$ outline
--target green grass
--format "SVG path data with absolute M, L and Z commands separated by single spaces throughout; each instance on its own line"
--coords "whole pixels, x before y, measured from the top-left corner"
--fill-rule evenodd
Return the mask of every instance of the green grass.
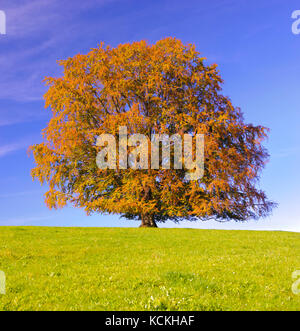
M 0 295 L 0 310 L 300 310 L 300 296 L 292 293 L 291 288 L 293 281 L 291 277 L 292 272 L 300 269 L 300 234 L 284 232 L 232 231 L 184 229 L 79 228 L 6 227 L 0 227 L 0 269 L 6 273 L 6 295 Z

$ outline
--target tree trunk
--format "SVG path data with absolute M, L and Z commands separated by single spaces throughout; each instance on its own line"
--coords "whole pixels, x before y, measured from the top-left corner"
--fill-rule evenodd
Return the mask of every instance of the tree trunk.
M 157 226 L 153 216 L 151 215 L 142 215 L 141 220 L 142 218 L 142 221 L 140 227 L 152 227 L 157 228 Z

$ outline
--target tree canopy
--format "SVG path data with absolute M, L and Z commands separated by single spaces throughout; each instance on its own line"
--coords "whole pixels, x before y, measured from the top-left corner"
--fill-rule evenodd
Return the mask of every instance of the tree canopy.
M 274 205 L 257 186 L 260 174 L 269 156 L 262 144 L 268 133 L 265 127 L 245 124 L 241 110 L 233 106 L 230 99 L 222 94 L 222 80 L 215 64 L 209 66 L 196 50 L 194 45 L 185 45 L 178 39 L 166 38 L 152 45 L 144 41 L 122 44 L 115 48 L 101 44 L 86 55 L 79 54 L 58 63 L 63 67 L 63 77 L 45 79 L 48 89 L 45 95 L 46 107 L 51 109 L 52 117 L 43 133 L 44 142 L 31 146 L 36 164 L 32 172 L 33 177 L 50 186 L 45 196 L 46 205 L 51 208 L 62 207 L 68 203 L 85 209 L 87 213 L 117 213 L 129 219 L 142 220 L 142 226 L 156 226 L 156 222 L 188 220 L 195 220 L 242 221 L 267 215 Z M 204 173 L 201 179 L 185 181 L 185 169 L 124 169 L 98 169 L 96 162 L 97 153 L 102 149 L 95 143 L 101 134 L 111 134 L 118 137 L 120 126 L 127 126 L 128 134 L 139 133 L 149 137 L 154 133 L 171 135 L 204 134 Z

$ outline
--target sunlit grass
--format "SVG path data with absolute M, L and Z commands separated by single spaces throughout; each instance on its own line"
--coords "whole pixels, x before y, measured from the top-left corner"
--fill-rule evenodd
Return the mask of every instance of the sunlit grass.
M 78 228 L 0 227 L 0 269 L 6 273 L 6 295 L 0 295 L 0 310 L 300 310 L 300 295 L 294 295 L 291 290 L 293 281 L 291 275 L 294 270 L 300 269 L 300 234 L 279 232 L 233 231 L 177 229 Z

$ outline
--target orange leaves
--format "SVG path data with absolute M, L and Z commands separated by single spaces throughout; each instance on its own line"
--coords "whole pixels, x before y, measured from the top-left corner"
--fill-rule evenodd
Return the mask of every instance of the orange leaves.
M 45 107 L 52 109 L 52 118 L 43 132 L 44 143 L 32 147 L 36 165 L 31 174 L 42 183 L 46 182 L 50 187 L 45 200 L 50 208 L 62 207 L 68 202 L 83 208 L 88 212 L 118 213 L 129 218 L 140 218 L 144 215 L 151 215 L 155 221 L 190 219 L 241 220 L 266 215 L 274 205 L 266 199 L 265 193 L 255 188 L 259 173 L 268 157 L 267 152 L 261 144 L 267 133 L 267 128 L 245 124 L 240 109 L 234 107 L 229 99 L 220 93 L 222 81 L 216 64 L 206 65 L 193 44 L 185 45 L 177 38 L 165 38 L 152 45 L 144 41 L 124 44 L 114 48 L 101 44 L 86 55 L 79 54 L 58 63 L 64 68 L 62 77 L 44 79 L 48 90 L 45 96 Z M 96 144 L 97 135 L 108 133 L 118 136 L 120 126 L 127 126 L 128 134 L 139 133 L 147 135 L 155 134 L 175 134 L 196 133 L 205 135 L 205 166 L 203 179 L 191 183 L 184 179 L 186 169 L 170 170 L 161 169 L 155 170 L 99 170 L 96 165 L 96 155 L 99 148 Z

